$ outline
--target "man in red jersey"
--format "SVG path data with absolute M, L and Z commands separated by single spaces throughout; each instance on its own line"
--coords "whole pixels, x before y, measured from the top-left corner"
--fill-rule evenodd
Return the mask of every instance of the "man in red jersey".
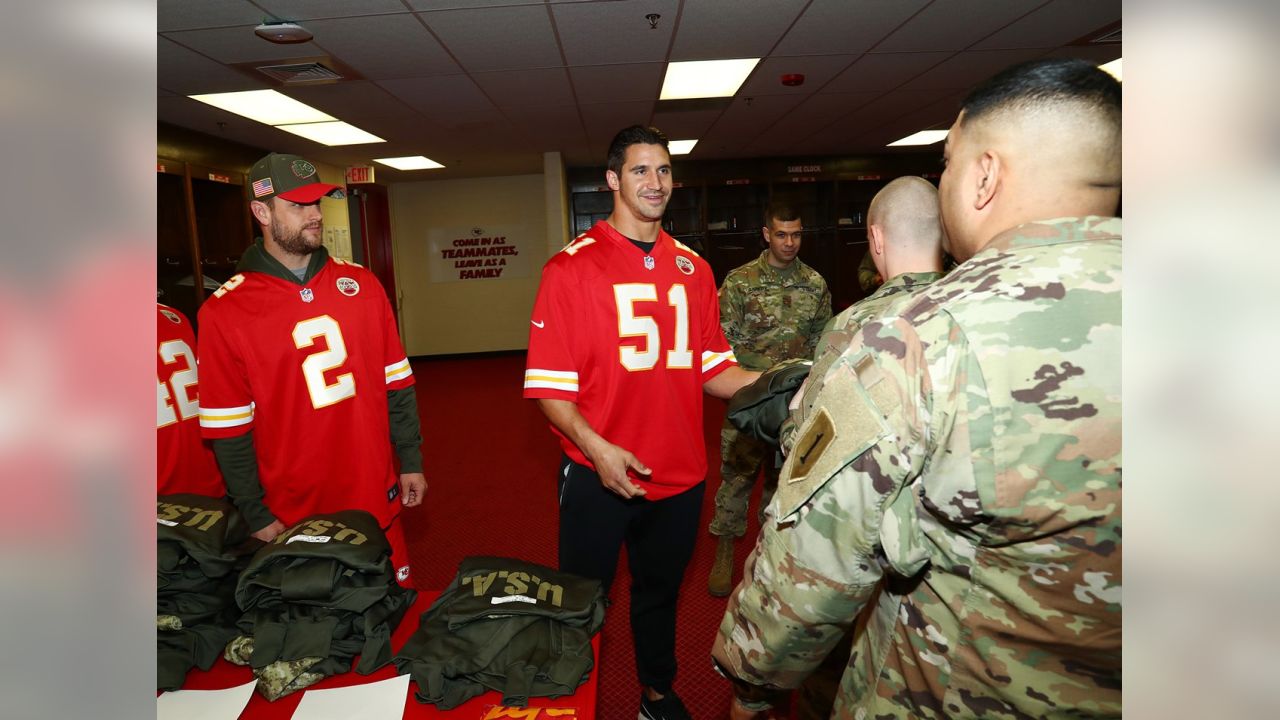
M 610 145 L 606 178 L 615 202 L 611 215 L 565 247 L 545 264 L 532 318 L 523 396 L 537 399 L 561 441 L 559 551 L 560 569 L 611 584 L 621 546 L 626 543 L 631 575 L 631 621 L 641 695 L 640 718 L 679 720 L 690 716 L 671 686 L 675 677 L 675 614 L 679 587 L 694 547 L 705 484 L 706 450 L 703 435 L 702 392 L 726 399 L 759 375 L 739 369 L 720 327 L 715 281 L 708 263 L 660 229 L 672 186 L 668 139 L 655 128 L 632 126 L 619 132 Z
M 258 538 L 268 541 L 306 515 L 352 509 L 370 511 L 387 532 L 399 581 L 408 586 L 409 565 L 399 518 L 399 506 L 417 506 L 426 492 L 414 380 L 385 292 L 374 275 L 361 266 L 330 257 L 322 244 L 321 197 L 341 195 L 340 187 L 321 182 L 316 167 L 299 156 L 273 153 L 256 162 L 250 173 L 251 211 L 263 229 L 263 238 L 244 253 L 235 274 L 200 309 L 201 427 L 213 445 L 230 494 Z M 398 473 L 392 451 L 393 444 L 399 459 Z
M 199 422 L 198 377 L 195 336 L 188 319 L 174 308 L 157 303 L 158 315 L 157 340 L 158 359 L 157 374 L 157 494 L 190 493 L 218 497 L 225 496 L 226 490 L 211 449 L 202 439 Z

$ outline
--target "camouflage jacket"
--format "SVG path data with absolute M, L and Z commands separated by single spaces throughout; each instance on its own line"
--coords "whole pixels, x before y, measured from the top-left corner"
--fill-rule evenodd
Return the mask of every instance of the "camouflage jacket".
M 797 259 L 790 271 L 782 272 L 768 264 L 766 249 L 758 258 L 731 271 L 726 277 L 719 291 L 720 320 L 724 332 L 740 365 L 749 370 L 764 370 L 786 359 L 811 357 L 823 327 L 831 316 L 831 297 L 825 281 L 819 273 Z
M 874 292 L 883 282 L 879 272 L 874 263 L 870 247 L 868 247 L 861 260 L 857 271 L 858 283 L 863 292 L 868 293 Z
M 776 517 L 762 532 L 722 621 L 712 654 L 726 671 L 755 686 L 794 688 L 817 665 L 869 601 L 875 603 L 865 631 L 856 638 L 833 710 L 833 717 L 990 718 L 1119 717 L 1121 695 L 1121 224 L 1118 219 L 1091 217 L 1026 224 L 1007 232 L 901 309 L 864 325 L 823 377 L 824 386 L 787 459 L 770 512 Z
M 785 421 L 780 430 L 781 447 L 784 454 L 790 453 L 795 430 L 803 424 L 822 385 L 822 379 L 826 371 L 848 346 L 854 334 L 861 325 L 874 318 L 893 311 L 911 300 L 914 293 L 943 277 L 941 272 L 902 273 L 882 285 L 876 292 L 842 311 L 828 322 L 818 343 L 809 377 L 797 394 L 790 417 Z

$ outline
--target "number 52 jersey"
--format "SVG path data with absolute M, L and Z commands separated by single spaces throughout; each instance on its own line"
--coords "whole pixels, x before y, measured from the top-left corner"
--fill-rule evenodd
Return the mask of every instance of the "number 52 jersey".
M 253 431 L 265 506 L 287 525 L 309 514 L 355 509 L 368 510 L 386 527 L 398 511 L 394 490 L 397 484 L 390 438 L 387 391 L 412 385 L 414 381 L 384 290 L 374 275 L 360 266 L 332 259 L 304 285 L 250 270 L 230 278 L 200 310 L 201 429 L 206 438 L 229 438 Z

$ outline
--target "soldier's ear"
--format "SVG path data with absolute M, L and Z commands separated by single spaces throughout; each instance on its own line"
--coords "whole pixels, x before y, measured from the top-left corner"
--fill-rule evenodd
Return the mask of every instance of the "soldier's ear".
M 999 190 L 1002 179 L 1003 164 L 1000 156 L 995 150 L 988 150 L 981 155 L 978 161 L 978 169 L 975 189 L 974 210 L 984 210 L 994 198 Z
M 878 224 L 868 225 L 868 234 L 869 246 L 874 255 L 882 256 L 884 253 L 884 243 L 882 227 Z

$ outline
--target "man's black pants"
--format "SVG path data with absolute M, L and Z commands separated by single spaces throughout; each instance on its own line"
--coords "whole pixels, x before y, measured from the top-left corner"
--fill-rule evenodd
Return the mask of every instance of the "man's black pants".
M 705 482 L 675 496 L 655 502 L 640 498 L 625 499 L 604 487 L 595 471 L 563 456 L 559 476 L 560 519 L 559 524 L 559 570 L 602 581 L 607 596 L 616 570 L 620 548 L 626 543 L 631 578 L 630 615 L 639 683 L 662 693 L 669 691 L 676 674 L 675 644 L 678 591 L 696 542 Z

